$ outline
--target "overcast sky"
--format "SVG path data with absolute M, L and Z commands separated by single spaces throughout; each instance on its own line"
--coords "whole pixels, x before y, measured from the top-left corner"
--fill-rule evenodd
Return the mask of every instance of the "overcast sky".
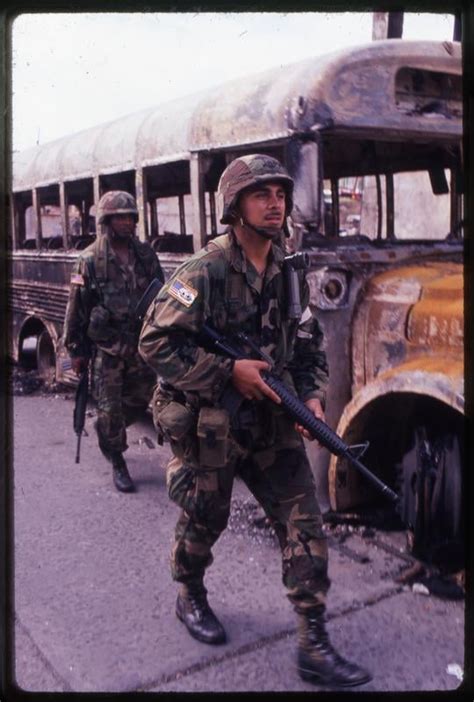
M 18 151 L 86 128 L 244 75 L 348 46 L 372 41 L 372 13 L 299 13 L 121 13 L 25 14 L 16 18 L 12 26 L 12 95 L 13 148 Z M 447 40 L 453 39 L 453 15 L 405 14 L 403 38 Z

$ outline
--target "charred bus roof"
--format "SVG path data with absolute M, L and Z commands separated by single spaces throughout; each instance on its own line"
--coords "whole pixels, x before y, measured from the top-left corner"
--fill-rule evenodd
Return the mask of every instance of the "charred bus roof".
M 191 152 L 213 150 L 282 140 L 292 135 L 324 130 L 372 132 L 376 129 L 387 138 L 427 135 L 430 139 L 439 136 L 459 139 L 462 131 L 461 47 L 459 43 L 397 40 L 385 40 L 309 59 L 236 80 L 217 87 L 144 110 L 13 155 L 13 191 L 18 192 L 60 181 L 68 181 L 187 159 Z

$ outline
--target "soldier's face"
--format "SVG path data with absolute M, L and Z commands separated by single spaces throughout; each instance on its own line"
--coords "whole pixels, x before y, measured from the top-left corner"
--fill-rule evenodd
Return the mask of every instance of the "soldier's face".
M 270 230 L 274 229 L 276 234 L 282 229 L 285 217 L 286 199 L 286 193 L 284 188 L 279 184 L 273 184 L 269 183 L 243 193 L 239 201 L 239 207 L 242 217 L 254 227 Z
M 114 232 L 115 236 L 121 239 L 125 239 L 133 236 L 135 229 L 135 220 L 132 214 L 124 213 L 126 214 L 118 214 L 110 216 L 110 226 Z

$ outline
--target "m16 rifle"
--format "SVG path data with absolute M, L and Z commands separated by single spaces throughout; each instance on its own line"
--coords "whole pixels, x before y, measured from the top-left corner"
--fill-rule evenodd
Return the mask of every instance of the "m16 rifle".
M 375 489 L 395 504 L 399 504 L 399 496 L 373 473 L 360 461 L 361 451 L 356 452 L 356 447 L 352 447 L 347 444 L 323 421 L 316 417 L 302 401 L 292 393 L 276 375 L 270 371 L 263 371 L 261 375 L 266 384 L 280 397 L 281 405 L 292 419 L 307 430 L 314 439 L 336 456 L 344 458 L 369 481 Z M 198 342 L 210 350 L 237 360 L 249 358 L 248 354 L 243 350 L 242 345 L 250 347 L 259 358 L 272 365 L 272 360 L 243 332 L 236 334 L 238 344 L 218 332 L 208 325 L 204 324 L 198 337 Z M 158 279 L 154 279 L 150 284 L 137 305 L 136 314 L 139 320 L 143 320 L 146 311 L 162 286 L 162 282 Z M 235 411 L 238 406 L 243 399 L 236 390 L 232 394 L 234 399 L 230 400 L 232 407 L 231 412 Z M 304 265 L 294 266 L 293 261 L 289 261 L 291 267 L 300 268 Z M 294 317 L 298 315 L 297 309 Z M 298 264 L 299 260 L 293 259 Z
M 75 393 L 75 401 L 73 413 L 73 427 L 77 437 L 77 443 L 75 463 L 80 463 L 80 445 L 82 436 L 84 433 L 85 423 L 89 386 L 89 367 L 87 365 L 80 375 L 78 384 Z M 70 360 L 65 360 L 62 365 L 63 371 L 68 371 L 72 369 L 72 364 Z
M 74 430 L 77 436 L 77 445 L 75 462 L 76 464 L 80 462 L 80 448 L 81 438 L 84 432 L 88 393 L 88 366 L 86 369 L 82 371 L 76 391 L 75 396 L 75 403 L 73 417 L 73 422 Z
M 296 397 L 272 371 L 263 371 L 261 375 L 264 381 L 280 398 L 282 407 L 293 420 L 306 429 L 314 439 L 336 456 L 344 458 L 357 470 L 383 495 L 395 504 L 399 502 L 398 495 L 365 466 L 360 460 L 361 452 L 356 453 L 355 448 L 348 445 L 323 421 L 315 416 L 303 402 Z M 207 325 L 204 324 L 200 335 L 205 346 L 236 360 L 249 358 L 248 354 L 242 349 L 242 345 L 248 346 L 263 360 L 272 365 L 272 361 L 245 333 L 241 332 L 236 335 L 238 344 L 230 340 Z

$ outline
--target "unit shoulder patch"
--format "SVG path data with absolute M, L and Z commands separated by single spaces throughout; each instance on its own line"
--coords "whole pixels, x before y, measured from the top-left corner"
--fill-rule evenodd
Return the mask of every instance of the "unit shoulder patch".
M 170 286 L 168 290 L 169 294 L 187 307 L 190 307 L 198 296 L 198 291 L 193 288 L 193 287 L 177 278 Z

